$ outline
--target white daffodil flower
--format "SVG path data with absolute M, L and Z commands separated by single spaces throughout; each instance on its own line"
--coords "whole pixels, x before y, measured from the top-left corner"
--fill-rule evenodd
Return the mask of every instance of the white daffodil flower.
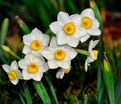
M 75 23 L 76 23 L 76 18 L 74 17 L 81 17 L 77 15 L 73 15 L 69 16 L 68 13 L 63 12 L 59 12 L 58 14 L 57 21 L 54 22 L 50 24 L 50 28 L 52 32 L 56 34 L 57 40 L 57 44 L 60 45 L 64 45 L 66 44 L 72 47 L 76 47 L 79 43 L 79 40 L 82 36 L 83 31 L 79 26 L 77 27 Z
M 23 53 L 26 54 L 30 53 L 36 55 L 37 56 L 41 56 L 41 52 L 44 48 L 48 46 L 49 40 L 50 39 L 48 35 L 44 34 L 39 30 L 36 28 L 34 29 L 33 29 L 31 33 L 27 35 L 23 36 L 23 40 L 24 44 L 25 44 L 23 49 Z
M 58 46 L 56 42 L 56 38 L 54 36 L 51 41 L 50 46 L 43 51 L 42 50 L 42 55 L 48 60 L 48 64 L 50 69 L 55 69 L 59 67 L 63 68 L 64 69 L 68 69 L 70 66 L 72 58 L 73 59 L 76 57 L 77 53 L 75 50 L 68 46 Z
M 81 42 L 85 42 L 90 36 L 90 35 L 94 36 L 98 36 L 101 35 L 101 30 L 99 28 L 99 23 L 97 19 L 95 17 L 94 13 L 92 9 L 88 8 L 88 9 L 83 10 L 81 14 L 79 15 L 75 15 L 72 17 L 76 20 L 74 21 L 77 26 L 79 26 L 82 31 L 82 33 L 81 31 L 82 37 L 80 39 Z
M 89 65 L 90 67 L 90 63 L 94 61 L 95 60 L 97 60 L 98 52 L 97 50 L 93 50 L 94 47 L 98 44 L 99 40 L 94 40 L 96 41 L 91 40 L 89 44 L 89 46 L 88 50 L 90 55 L 86 57 L 88 58 L 86 59 L 85 64 L 85 69 L 86 73 Z
M 8 75 L 9 78 L 12 84 L 13 83 L 15 85 L 18 83 L 19 79 L 22 79 L 22 75 L 20 71 L 18 69 L 18 65 L 16 61 L 14 61 L 10 64 L 12 65 L 10 66 L 6 64 L 2 65 L 3 68 Z
M 38 57 L 32 54 L 27 54 L 24 59 L 22 59 L 18 62 L 19 66 L 22 70 L 23 79 L 25 80 L 29 80 L 32 79 L 38 81 L 40 81 L 43 75 L 43 72 L 45 72 L 49 69 L 47 63 L 45 63 L 45 61 L 43 57 Z
M 68 74 L 70 72 L 71 68 L 71 66 L 67 69 L 59 69 L 57 73 L 56 74 L 56 78 L 57 78 L 60 79 L 58 78 L 62 79 L 64 76 L 64 74 Z

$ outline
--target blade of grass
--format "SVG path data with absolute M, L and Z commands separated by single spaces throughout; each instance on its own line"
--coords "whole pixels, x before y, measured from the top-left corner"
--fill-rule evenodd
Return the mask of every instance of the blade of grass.
M 24 85 L 23 83 L 23 86 L 26 98 L 27 102 L 27 104 L 32 104 L 32 100 L 29 89 L 28 85 Z
M 120 77 L 117 85 L 116 88 L 115 94 L 116 98 L 116 104 L 121 104 L 121 51 L 120 54 Z
M 8 29 L 9 23 L 8 17 L 7 19 L 6 17 L 3 21 L 2 25 L 1 25 L 0 38 L 0 46 L 2 46 L 4 44 L 6 37 Z
M 104 63 L 103 62 L 104 68 L 104 77 L 107 91 L 110 104 L 115 104 L 115 100 L 114 87 L 114 76 L 109 62 L 108 61 L 107 56 L 106 58 L 106 54 L 103 56 L 105 56 Z
M 58 102 L 54 88 L 52 83 L 50 79 L 51 79 L 48 73 L 47 75 L 45 75 L 46 80 L 48 84 L 53 98 L 54 104 L 58 104 Z
M 24 34 L 29 34 L 31 32 L 27 25 L 21 20 L 19 16 L 17 16 L 15 17 L 22 30 Z
M 103 24 L 99 10 L 97 7 L 96 2 L 95 4 L 94 0 L 89 0 L 90 6 L 93 10 L 95 14 L 95 16 L 99 22 L 100 23 L 101 35 L 101 44 L 100 42 L 101 46 L 99 58 L 99 64 L 97 76 L 97 103 L 99 104 L 103 104 L 105 93 L 105 86 L 103 78 L 103 75 L 102 66 L 101 66 L 103 62 L 103 57 L 104 57 L 103 53 L 104 51 L 103 36 Z
M 21 58 L 17 55 L 8 47 L 4 45 L 3 44 L 2 49 L 10 54 L 17 59 L 20 60 Z
M 23 97 L 22 96 L 20 92 L 19 91 L 19 96 L 22 103 L 22 104 L 26 104 Z
M 47 93 L 45 88 L 42 82 L 33 81 L 33 84 L 38 93 L 44 104 L 51 104 L 51 101 L 48 95 L 48 93 Z

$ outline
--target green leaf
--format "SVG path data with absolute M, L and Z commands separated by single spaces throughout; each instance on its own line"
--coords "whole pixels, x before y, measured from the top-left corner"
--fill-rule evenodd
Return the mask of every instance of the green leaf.
M 33 81 L 33 84 L 38 93 L 42 100 L 44 104 L 51 104 L 51 101 L 45 88 L 42 82 Z
M 9 22 L 8 18 L 5 18 L 1 26 L 0 37 L 0 46 L 2 46 L 4 44 L 6 37 L 8 29 L 9 23 Z
M 19 96 L 22 103 L 22 104 L 26 104 L 23 97 L 22 96 L 22 95 L 19 91 Z
M 106 87 L 107 91 L 110 104 L 115 104 L 115 100 L 114 87 L 114 78 L 112 70 L 110 65 L 107 59 L 104 59 L 104 64 L 103 62 L 104 66 L 104 75 Z
M 57 96 L 56 95 L 52 82 L 51 83 L 49 72 L 45 77 L 48 84 L 53 98 L 54 104 L 58 104 Z
M 20 19 L 21 18 L 17 16 L 15 17 L 22 30 L 24 34 L 29 34 L 31 32 L 27 25 Z
M 21 58 L 17 55 L 7 46 L 4 45 L 3 44 L 2 49 L 10 54 L 17 59 L 20 60 Z
M 101 35 L 101 39 L 100 43 L 101 41 L 100 45 L 101 43 L 101 48 L 99 54 L 100 52 L 99 59 L 99 64 L 97 76 L 97 103 L 99 104 L 103 104 L 105 93 L 105 86 L 103 76 L 102 66 L 101 66 L 103 62 L 103 59 L 104 55 L 103 54 L 104 50 L 103 35 L 103 24 L 101 16 L 98 8 L 95 2 L 93 1 L 95 0 L 89 0 L 90 6 L 93 10 L 95 15 L 95 16 L 99 22 L 100 23 Z
M 27 104 L 32 104 L 32 99 L 30 94 L 28 85 L 24 85 L 23 83 L 24 91 L 26 96 Z
M 120 76 L 116 89 L 115 93 L 116 99 L 116 104 L 121 104 L 121 56 L 120 57 Z M 121 52 L 119 53 L 121 54 Z

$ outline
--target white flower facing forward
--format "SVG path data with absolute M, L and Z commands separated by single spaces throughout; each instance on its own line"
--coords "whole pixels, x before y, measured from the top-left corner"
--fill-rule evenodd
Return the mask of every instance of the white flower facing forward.
M 98 44 L 99 40 L 94 40 L 96 41 L 91 40 L 89 44 L 89 46 L 88 50 L 90 55 L 86 57 L 88 58 L 86 59 L 85 64 L 85 69 L 86 73 L 89 65 L 90 67 L 90 63 L 94 61 L 95 60 L 97 60 L 98 52 L 97 50 L 93 50 L 94 47 Z
M 76 51 L 68 46 L 57 46 L 56 40 L 57 39 L 53 37 L 50 44 L 50 47 L 49 47 L 43 51 L 42 50 L 42 55 L 48 60 L 48 64 L 50 69 L 55 69 L 59 67 L 63 68 L 64 69 L 68 69 L 70 66 L 72 58 L 73 59 L 76 57 L 77 53 Z
M 83 10 L 81 14 L 82 15 L 77 15 L 73 16 L 75 19 L 75 23 L 78 27 L 79 25 L 81 30 L 82 30 L 81 34 L 82 32 L 82 37 L 80 39 L 81 42 L 85 42 L 90 36 L 90 35 L 94 36 L 98 36 L 101 35 L 101 32 L 99 28 L 99 23 L 97 19 L 95 17 L 93 10 L 88 8 L 88 9 Z
M 23 41 L 25 45 L 23 49 L 23 53 L 26 54 L 31 53 L 37 56 L 41 56 L 41 52 L 44 48 L 48 46 L 49 40 L 49 36 L 45 34 L 42 34 L 42 32 L 36 28 L 33 30 L 32 31 L 30 34 L 23 36 Z
M 18 69 L 18 65 L 16 61 L 14 61 L 10 64 L 12 65 L 10 66 L 6 64 L 2 65 L 3 68 L 8 75 L 9 78 L 12 84 L 13 83 L 15 85 L 18 83 L 19 79 L 22 79 L 22 75 L 20 71 Z
M 76 47 L 79 43 L 79 40 L 82 35 L 81 35 L 83 31 L 79 28 L 77 27 L 74 21 L 75 21 L 75 18 L 73 18 L 77 16 L 71 15 L 73 16 L 69 16 L 67 13 L 63 12 L 59 12 L 58 14 L 57 21 L 54 22 L 50 24 L 50 28 L 52 32 L 56 34 L 57 38 L 57 44 L 60 45 L 64 45 L 66 44 L 72 47 Z
M 29 80 L 32 79 L 38 81 L 40 81 L 43 75 L 43 72 L 45 72 L 49 69 L 47 63 L 45 63 L 45 61 L 43 57 L 38 57 L 31 54 L 27 54 L 24 59 L 22 59 L 18 62 L 19 66 L 22 70 L 23 79 L 25 80 Z
M 58 78 L 62 79 L 64 76 L 64 74 L 68 74 L 70 72 L 71 68 L 71 66 L 67 69 L 59 69 L 57 73 L 56 74 L 56 78 L 57 78 L 60 79 Z

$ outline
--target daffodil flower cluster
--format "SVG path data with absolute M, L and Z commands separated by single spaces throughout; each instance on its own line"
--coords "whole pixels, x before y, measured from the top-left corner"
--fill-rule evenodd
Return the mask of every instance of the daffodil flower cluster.
M 3 69 L 6 71 L 11 82 L 16 85 L 18 83 L 19 79 L 28 80 L 32 79 L 38 81 L 42 80 L 43 73 L 49 70 L 50 69 L 55 69 L 60 68 L 56 74 L 56 78 L 58 78 L 62 79 L 65 73 L 68 73 L 71 69 L 71 60 L 72 60 L 77 56 L 77 52 L 75 49 L 79 44 L 79 42 L 83 43 L 84 42 L 92 35 L 93 36 L 98 36 L 102 33 L 101 32 L 99 28 L 99 23 L 97 19 L 95 17 L 94 13 L 92 9 L 86 9 L 80 14 L 74 14 L 69 16 L 69 14 L 64 12 L 59 12 L 57 17 L 57 21 L 53 22 L 49 26 L 51 30 L 56 36 L 57 37 L 52 37 L 51 42 L 49 35 L 44 34 L 39 30 L 37 28 L 33 29 L 31 33 L 24 36 L 23 35 L 23 39 L 24 45 L 23 52 L 26 56 L 18 62 L 14 61 L 11 64 L 11 66 L 6 65 L 3 65 Z M 97 45 L 97 44 L 99 40 L 94 40 L 96 41 L 91 40 L 89 44 L 89 47 L 86 61 L 85 62 L 85 70 L 86 72 L 90 63 L 97 59 L 98 51 L 92 49 Z M 18 66 L 22 69 L 22 72 L 20 72 Z

